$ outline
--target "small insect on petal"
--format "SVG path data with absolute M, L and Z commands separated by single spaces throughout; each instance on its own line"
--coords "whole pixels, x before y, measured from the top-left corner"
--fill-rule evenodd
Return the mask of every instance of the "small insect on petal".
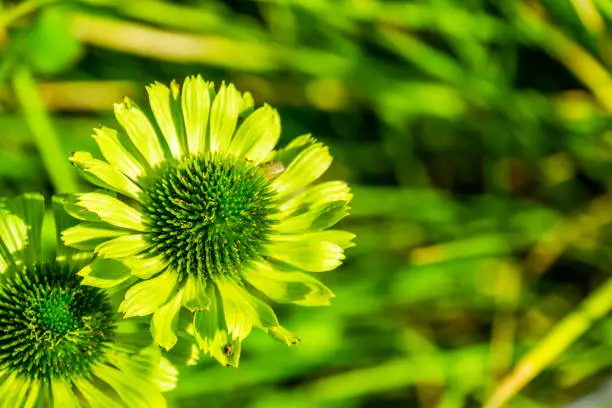
M 282 162 L 278 161 L 271 161 L 263 164 L 260 168 L 264 175 L 267 180 L 271 180 L 279 176 L 285 169 L 285 167 Z

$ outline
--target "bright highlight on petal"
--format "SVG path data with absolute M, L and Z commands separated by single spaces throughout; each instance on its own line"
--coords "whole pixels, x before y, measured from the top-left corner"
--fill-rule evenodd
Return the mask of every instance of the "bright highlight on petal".
M 271 299 L 277 302 L 284 303 L 293 303 L 304 306 L 321 306 L 330 304 L 330 299 L 335 296 L 331 291 L 319 281 L 307 274 L 297 271 L 279 271 L 274 269 L 268 264 L 261 262 L 255 264 L 253 268 L 249 270 L 245 273 L 245 279 L 252 285 Z
M 147 161 L 151 167 L 157 167 L 165 160 L 164 153 L 159 140 L 153 127 L 144 114 L 129 98 L 125 98 L 122 103 L 115 104 L 115 114 L 119 122 L 125 130 L 131 141 L 141 154 Z
M 182 151 L 180 139 L 173 118 L 171 108 L 171 96 L 170 89 L 161 83 L 157 82 L 147 87 L 147 91 L 151 105 L 152 110 L 156 120 L 169 147 L 174 158 L 180 159 L 182 155 Z
M 130 152 L 120 142 L 116 131 L 112 129 L 104 127 L 94 129 L 95 134 L 92 136 L 97 143 L 105 159 L 114 167 L 132 180 L 137 180 L 145 174 L 145 170 L 141 163 L 136 160 Z
M 73 160 L 92 183 L 118 193 L 117 197 L 100 192 L 80 194 L 66 204 L 67 211 L 82 223 L 64 232 L 65 244 L 94 249 L 98 258 L 80 272 L 86 284 L 101 287 L 127 287 L 120 309 L 127 316 L 150 316 L 151 332 L 158 345 L 169 350 L 186 338 L 224 365 L 238 366 L 243 341 L 255 327 L 284 344 L 296 344 L 300 338 L 280 325 L 272 308 L 259 298 L 263 294 L 272 301 L 307 306 L 328 305 L 333 294 L 326 286 L 307 273 L 329 271 L 341 265 L 354 237 L 350 232 L 326 230 L 348 215 L 352 195 L 346 183 L 339 181 L 316 182 L 331 165 L 332 158 L 327 147 L 309 135 L 298 136 L 284 148 L 274 150 L 281 135 L 281 121 L 278 112 L 268 104 L 255 109 L 251 94 L 237 90 L 233 84 L 215 85 L 198 76 L 186 78 L 181 87 L 176 81 L 167 86 L 156 82 L 146 88 L 156 126 L 149 122 L 144 112 L 128 99 L 115 106 L 115 113 L 125 135 L 103 128 L 95 132 L 106 162 L 85 153 L 75 153 Z M 117 262 L 105 272 L 99 265 L 108 261 Z
M 162 305 L 166 302 L 176 283 L 178 276 L 176 272 L 169 270 L 154 278 L 143 281 L 132 286 L 125 295 L 124 300 L 119 307 L 119 311 L 124 312 L 126 317 L 137 316 L 144 316 L 153 313 Z
M 203 80 L 201 76 L 191 77 L 186 79 L 183 86 L 182 101 L 183 114 L 187 139 L 186 142 L 189 153 L 193 155 L 198 155 L 205 152 L 207 141 L 207 134 L 211 101 L 211 92 L 208 84 Z
M 138 200 L 141 193 L 140 187 L 133 182 L 125 175 L 108 163 L 94 158 L 89 153 L 79 152 L 75 152 L 69 160 L 81 171 L 81 173 L 87 180 L 100 187 L 115 191 L 124 195 Z
M 232 83 L 228 86 L 222 84 L 212 104 L 210 120 L 210 142 L 209 151 L 215 153 L 219 152 L 224 153 L 227 149 L 229 143 L 236 127 L 239 112 L 241 103 L 241 96 Z
M 279 139 L 281 131 L 280 124 L 280 118 L 276 110 L 267 105 L 265 105 L 254 112 L 242 123 L 231 142 L 229 152 L 239 157 L 244 157 L 248 160 L 257 164 L 263 161 L 273 149 Z
M 106 194 L 98 193 L 86 193 L 78 196 L 78 205 L 96 213 L 100 218 L 100 220 L 118 227 L 138 231 L 146 231 L 145 221 L 142 215 L 139 211 L 117 199 Z

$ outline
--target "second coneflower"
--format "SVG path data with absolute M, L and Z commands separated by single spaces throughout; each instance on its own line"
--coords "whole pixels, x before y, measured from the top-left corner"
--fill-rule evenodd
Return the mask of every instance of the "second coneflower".
M 162 392 L 175 388 L 177 371 L 168 361 L 161 357 L 159 348 L 154 346 L 150 335 L 143 331 L 138 319 L 124 319 L 116 311 L 116 306 L 107 290 L 81 285 L 81 278 L 75 273 L 93 255 L 65 247 L 59 238 L 54 251 L 49 254 L 42 250 L 42 233 L 45 210 L 43 197 L 38 194 L 26 194 L 12 200 L 0 199 L 0 407 L 23 408 L 43 407 L 54 408 L 128 408 L 167 407 Z M 59 198 L 54 198 L 53 205 L 57 233 L 75 222 L 64 212 Z
M 320 282 L 304 272 L 325 272 L 339 266 L 354 236 L 349 232 L 327 229 L 347 215 L 351 194 L 345 182 L 330 181 L 312 185 L 328 168 L 332 159 L 326 147 L 308 135 L 298 137 L 283 149 L 274 150 L 281 131 L 277 111 L 266 105 L 254 110 L 250 93 L 240 94 L 233 85 L 222 84 L 218 90 L 198 76 L 187 78 L 182 87 L 175 83 L 169 87 L 156 83 L 147 88 L 155 124 L 149 121 L 146 114 L 128 99 L 115 105 L 115 114 L 126 135 L 104 127 L 96 129 L 94 137 L 105 159 L 100 160 L 85 152 L 74 153 L 71 160 L 92 183 L 111 191 L 80 194 L 67 209 L 84 222 L 65 231 L 63 237 L 68 245 L 96 251 L 98 258 L 80 272 L 85 284 L 100 287 L 129 286 L 120 309 L 127 316 L 152 315 L 151 328 L 157 343 L 168 349 L 174 346 L 180 311 L 185 309 L 192 314 L 189 331 L 202 349 L 224 364 L 237 365 L 243 340 L 255 325 L 279 341 L 291 344 L 298 341 L 296 336 L 282 327 L 270 306 L 256 295 L 262 293 L 272 300 L 308 306 L 328 305 L 333 293 Z

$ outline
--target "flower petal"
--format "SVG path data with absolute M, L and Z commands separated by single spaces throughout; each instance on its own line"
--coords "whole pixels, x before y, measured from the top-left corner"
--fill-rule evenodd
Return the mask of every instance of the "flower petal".
M 258 262 L 250 269 L 244 272 L 244 276 L 247 281 L 261 292 L 276 302 L 285 303 L 293 303 L 304 306 L 315 306 L 330 305 L 330 298 L 335 296 L 328 288 L 319 281 L 304 273 L 295 271 L 280 271 L 273 269 L 270 264 L 262 262 Z
M 178 321 L 178 313 L 181 307 L 182 300 L 184 289 L 181 289 L 166 303 L 155 311 L 151 323 L 151 332 L 156 343 L 157 344 L 167 350 L 171 349 L 177 342 L 176 330 Z
M 0 407 L 4 408 L 21 407 L 24 400 L 28 391 L 29 385 L 31 381 L 29 378 L 21 376 L 16 376 L 11 382 L 11 386 L 0 391 Z
M 297 156 L 289 165 L 281 175 L 272 181 L 271 186 L 282 196 L 289 194 L 309 184 L 320 177 L 328 168 L 331 163 L 332 159 L 327 147 L 320 143 L 316 143 L 309 146 L 297 155 Z
M 107 162 L 134 181 L 136 181 L 146 175 L 146 171 L 143 165 L 137 160 L 133 156 L 122 144 L 119 140 L 117 132 L 113 129 L 105 127 L 94 128 L 95 134 L 92 136 L 97 143 L 99 148 Z
M 253 326 L 258 318 L 240 289 L 236 285 L 233 279 L 218 279 L 216 282 L 222 301 L 224 314 L 228 332 L 235 339 L 242 341 L 250 334 Z
M 23 408 L 34 408 L 37 404 L 38 399 L 41 386 L 41 381 L 31 380 L 28 387 L 29 391 L 26 399 L 23 404 Z
M 319 239 L 306 237 L 302 239 L 299 235 L 286 240 L 280 240 L 280 237 L 274 237 L 273 241 L 267 245 L 268 253 L 273 258 L 307 271 L 314 272 L 321 272 L 333 270 L 339 266 L 344 258 L 343 249 L 339 245 Z
M 282 343 L 289 345 L 294 345 L 300 343 L 300 338 L 294 333 L 288 330 L 281 326 L 276 326 L 278 327 L 273 327 L 268 330 L 268 335 L 274 339 Z
M 245 158 L 253 163 L 258 164 L 267 157 L 276 144 L 280 136 L 281 131 L 280 124 L 280 118 L 276 110 L 272 108 L 268 105 L 264 105 L 246 118 L 239 128 L 231 142 L 230 149 L 230 153 L 240 158 Z
M 65 209 L 66 197 L 57 195 L 52 197 L 52 210 L 55 223 L 56 247 L 56 259 L 62 261 L 70 262 L 74 257 L 78 258 L 82 255 L 74 248 L 69 247 L 63 242 L 62 233 L 66 230 L 77 224 L 79 220 L 72 217 Z
M 247 91 L 246 91 L 242 93 L 242 95 L 241 102 L 239 110 L 239 117 L 243 118 L 249 115 L 253 112 L 254 108 L 254 101 L 253 97 L 251 93 Z
M 302 212 L 307 210 L 311 207 L 317 205 L 340 201 L 349 203 L 353 196 L 350 191 L 350 189 L 346 183 L 342 181 L 328 181 L 310 187 L 279 205 L 280 215 L 278 219 L 286 217 L 296 212 Z
M 50 381 L 51 385 L 51 389 L 53 400 L 53 406 L 69 408 L 80 408 L 81 404 L 79 402 L 77 398 L 71 390 L 69 385 L 60 380 L 53 380 L 55 381 Z
M 235 129 L 242 102 L 241 96 L 233 84 L 227 86 L 223 82 L 212 104 L 210 116 L 210 130 L 209 134 L 210 140 L 210 145 L 208 150 L 212 152 L 225 152 L 228 147 Z
M 107 162 L 93 158 L 91 154 L 86 152 L 76 152 L 70 157 L 70 161 L 80 170 L 85 178 L 92 183 L 103 188 L 115 191 L 140 201 L 140 196 L 142 192 L 139 186 L 132 181 L 117 169 L 113 167 Z
M 206 151 L 206 140 L 209 117 L 209 113 L 211 102 L 212 85 L 204 81 L 199 74 L 197 77 L 188 77 L 183 84 L 181 102 L 185 126 L 187 147 L 191 155 L 198 155 Z
M 143 316 L 148 315 L 156 311 L 159 307 L 165 303 L 174 289 L 178 279 L 178 273 L 171 269 L 170 268 L 156 277 L 134 284 L 126 293 L 123 301 L 119 307 L 119 311 L 124 313 L 126 318 L 134 316 Z
M 115 116 L 128 135 L 133 144 L 153 169 L 165 161 L 165 154 L 158 138 L 157 133 L 145 115 L 135 103 L 126 97 L 122 103 L 114 104 Z
M 101 218 L 96 214 L 85 209 L 81 207 L 77 204 L 78 200 L 76 194 L 71 194 L 62 197 L 62 201 L 64 209 L 68 214 L 69 216 L 81 221 L 88 221 L 98 223 L 102 222 Z M 103 191 L 102 189 L 97 191 Z
M 91 223 L 85 222 L 66 229 L 61 233 L 64 244 L 81 250 L 86 250 L 90 251 L 95 249 L 99 245 L 109 239 L 129 234 L 130 232 L 109 227 L 107 224 L 99 223 Z
M 226 330 L 224 324 L 219 320 L 225 318 L 218 316 L 223 310 L 218 310 L 216 306 L 208 310 L 195 311 L 194 322 L 195 335 L 199 346 L 204 352 L 209 354 L 219 361 L 219 363 L 225 366 L 229 366 L 238 367 L 241 351 L 241 343 L 239 339 L 233 339 Z M 214 305 L 220 300 L 213 300 Z
M 16 261 L 21 261 L 18 252 L 23 250 L 27 245 L 27 227 L 23 219 L 12 213 L 9 209 L 0 207 L 0 272 L 4 272 L 9 266 L 15 264 Z
M 146 88 L 153 113 L 157 123 L 158 124 L 174 158 L 179 159 L 182 157 L 181 144 L 173 118 L 171 106 L 171 96 L 170 89 L 157 81 Z
M 118 405 L 118 401 L 110 397 L 104 392 L 89 381 L 83 378 L 77 378 L 73 380 L 75 385 L 79 391 L 83 396 L 87 402 L 87 406 L 93 408 L 106 408 L 116 406 Z
M 217 283 L 223 302 L 223 308 L 225 315 L 228 331 L 235 340 L 242 341 L 249 333 L 253 325 L 269 334 L 276 340 L 289 344 L 294 344 L 299 342 L 299 338 L 295 335 L 280 326 L 277 318 L 271 307 L 250 294 L 246 289 L 240 286 L 232 279 L 219 279 Z
M 144 235 L 140 234 L 135 234 L 129 235 L 122 236 L 106 241 L 96 247 L 95 250 L 99 255 L 108 258 L 122 258 L 139 254 L 141 252 L 149 248 L 148 242 L 144 239 Z
M 165 269 L 168 263 L 161 255 L 157 256 L 148 256 L 143 254 L 123 259 L 122 261 L 131 271 L 132 275 L 136 276 L 142 279 L 148 279 Z
M 142 232 L 147 230 L 144 217 L 138 210 L 107 194 L 92 192 L 77 195 L 77 204 L 88 211 L 96 213 L 102 221 L 118 227 Z
M 45 210 L 45 201 L 43 195 L 36 193 L 30 193 L 22 195 L 11 201 L 11 206 L 13 213 L 22 219 L 27 227 L 25 236 L 26 242 L 23 247 L 22 256 L 23 260 L 29 263 L 39 262 L 41 257 L 41 245 L 42 227 Z
M 209 353 L 214 342 L 217 331 L 225 331 L 225 321 L 222 317 L 222 305 L 214 285 L 208 285 L 205 287 L 206 291 L 206 296 L 210 299 L 210 303 L 208 309 L 200 311 L 196 311 L 194 317 L 194 326 L 195 336 L 199 346 L 204 352 Z
M 178 377 L 179 373 L 178 371 L 167 358 L 161 357 L 159 360 L 159 364 L 157 364 L 156 374 L 154 380 L 162 392 L 170 391 L 176 389 L 177 385 Z
M 183 306 L 192 312 L 198 310 L 208 309 L 210 305 L 211 300 L 207 293 L 207 285 L 204 279 L 190 275 L 185 284 L 183 299 Z
M 201 350 L 209 354 L 219 361 L 222 365 L 237 367 L 241 351 L 241 342 L 237 339 L 233 339 L 228 333 L 223 312 L 222 301 L 219 297 L 219 293 L 213 284 L 206 285 L 207 296 L 210 300 L 210 307 L 206 310 L 202 310 L 194 312 L 194 332 L 197 343 Z
M 253 325 L 264 330 L 270 327 L 275 327 L 279 325 L 277 318 L 273 311 L 268 305 L 249 294 L 246 289 L 238 285 L 234 279 L 220 279 L 216 282 L 223 301 L 223 308 L 225 315 L 228 332 L 235 338 L 242 340 L 247 337 Z
M 127 280 L 131 276 L 129 268 L 119 261 L 112 259 L 96 258 L 93 262 L 87 265 L 77 273 L 83 278 L 81 284 L 91 286 L 102 288 L 108 288 L 116 286 Z
M 309 239 L 314 239 L 321 240 L 333 243 L 345 249 L 355 246 L 354 242 L 355 234 L 351 233 L 347 231 L 337 230 L 325 230 L 302 235 L 302 237 L 306 237 Z
M 148 408 L 152 407 L 159 408 L 166 408 L 166 403 L 165 399 L 154 385 L 137 377 L 135 373 L 131 373 L 129 384 L 125 382 L 126 374 L 121 370 L 102 364 L 98 364 L 93 367 L 93 373 L 112 388 L 123 401 L 126 406 L 136 408 Z

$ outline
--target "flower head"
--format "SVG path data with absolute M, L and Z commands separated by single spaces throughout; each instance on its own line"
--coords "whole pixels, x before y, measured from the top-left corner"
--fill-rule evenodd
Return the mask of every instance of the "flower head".
M 299 339 L 280 325 L 271 307 L 260 298 L 262 294 L 274 301 L 310 305 L 328 305 L 333 292 L 305 272 L 324 272 L 338 267 L 344 257 L 343 250 L 352 245 L 353 233 L 328 229 L 347 215 L 351 194 L 345 182 L 330 181 L 312 185 L 328 168 L 332 160 L 327 148 L 309 135 L 299 136 L 283 149 L 274 150 L 280 135 L 280 119 L 275 109 L 267 105 L 254 110 L 251 94 L 238 92 L 234 86 L 222 84 L 218 90 L 198 76 L 187 78 L 182 87 L 175 82 L 169 87 L 156 83 L 147 88 L 155 124 L 129 98 L 115 105 L 115 114 L 125 133 L 103 127 L 96 129 L 94 137 L 105 160 L 100 160 L 85 152 L 74 153 L 71 160 L 91 182 L 110 191 L 79 194 L 66 209 L 84 222 L 64 232 L 63 237 L 68 245 L 96 251 L 98 258 L 80 272 L 85 284 L 100 287 L 123 285 L 129 287 L 120 308 L 127 316 L 153 315 L 151 323 L 152 333 L 158 344 L 168 349 L 175 345 L 182 315 L 190 319 L 186 330 L 193 335 L 200 348 L 227 365 L 237 365 L 242 341 L 255 326 L 278 340 L 292 345 Z M 115 269 L 105 266 L 114 261 Z
M 142 327 L 133 321 L 125 320 L 116 312 L 110 295 L 102 289 L 80 285 L 81 278 L 76 273 L 92 255 L 65 247 L 59 237 L 55 256 L 45 256 L 41 248 L 44 207 L 44 198 L 36 194 L 28 194 L 11 201 L 0 201 L 0 401 L 8 401 L 11 407 L 133 407 L 165 407 L 165 400 L 160 391 L 174 388 L 177 371 L 163 359 L 149 336 L 142 336 Z M 58 231 L 73 223 L 64 211 L 59 198 L 54 198 L 54 212 Z

